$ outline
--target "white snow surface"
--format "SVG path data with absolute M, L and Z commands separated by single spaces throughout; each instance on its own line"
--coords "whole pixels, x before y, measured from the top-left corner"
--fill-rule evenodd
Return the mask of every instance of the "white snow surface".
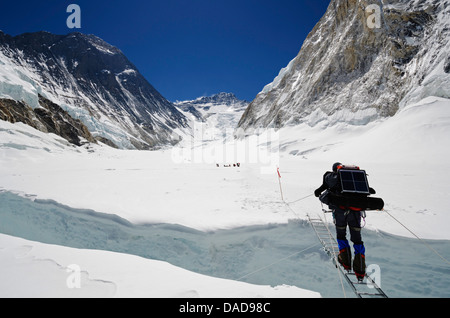
M 361 126 L 345 124 L 329 127 L 325 121 L 313 127 L 306 125 L 286 128 L 279 131 L 268 130 L 253 139 L 207 142 L 200 148 L 163 150 L 154 152 L 113 149 L 101 144 L 76 148 L 55 135 L 41 133 L 21 123 L 11 124 L 0 120 L 0 191 L 10 191 L 28 198 L 49 199 L 74 208 L 91 209 L 99 212 L 117 215 L 133 223 L 164 223 L 177 224 L 204 231 L 274 223 L 285 223 L 293 219 L 306 219 L 308 214 L 320 213 L 321 205 L 316 197 L 308 197 L 321 184 L 323 174 L 337 161 L 347 164 L 355 164 L 368 171 L 370 184 L 385 201 L 385 210 L 423 239 L 450 239 L 448 207 L 450 203 L 450 100 L 429 96 L 420 102 L 406 106 L 394 117 Z M 0 234 L 1 297 L 320 297 L 319 293 L 292 286 L 261 286 L 235 281 L 215 278 L 190 272 L 167 263 L 124 254 L 93 250 L 84 250 L 44 244 Z M 408 237 L 413 235 L 383 211 L 368 212 L 366 228 Z M 240 168 L 217 167 L 210 154 L 222 146 L 230 163 L 241 162 Z M 80 265 L 82 288 L 68 288 L 71 264 Z M 282 201 L 277 172 L 278 166 L 281 174 L 281 184 L 285 202 L 291 203 L 289 207 Z M 263 161 L 261 154 L 268 150 L 276 161 Z M 243 154 L 235 149 L 247 149 Z
M 207 101 L 202 101 L 204 97 L 200 97 L 195 100 L 189 101 L 177 101 L 175 104 L 184 115 L 191 120 L 190 127 L 193 127 L 193 134 L 192 138 L 202 142 L 221 141 L 225 138 L 232 136 L 237 125 L 249 103 L 247 102 L 238 100 L 234 95 L 230 96 L 226 93 L 219 93 L 210 97 L 219 96 L 229 96 L 228 101 L 217 102 Z M 192 105 L 204 119 L 204 122 L 201 122 L 188 112 L 179 107 L 183 105 Z M 189 140 L 187 141 L 192 143 L 189 137 L 184 137 Z
M 39 297 L 66 298 L 107 297 L 134 298 L 150 297 L 155 298 L 222 298 L 233 297 L 237 298 L 286 297 L 318 297 L 317 293 L 290 286 L 259 286 L 237 281 L 215 278 L 194 273 L 161 261 L 151 260 L 131 255 L 95 250 L 83 250 L 32 242 L 9 236 L 0 235 L 0 259 L 2 264 L 0 297 L 5 298 Z M 81 271 L 81 277 L 79 283 L 80 288 L 76 288 L 77 280 L 71 281 L 75 263 Z

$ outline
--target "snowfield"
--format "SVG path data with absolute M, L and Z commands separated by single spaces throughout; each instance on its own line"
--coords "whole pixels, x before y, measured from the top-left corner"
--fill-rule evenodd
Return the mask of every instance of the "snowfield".
M 198 274 L 173 266 L 166 262 L 151 260 L 131 255 L 95 250 L 83 250 L 51 245 L 42 244 L 2 235 L 1 242 L 0 258 L 2 265 L 0 276 L 2 287 L 0 291 L 0 297 L 7 298 L 20 297 L 31 297 L 78 298 L 94 297 L 98 298 L 111 297 L 130 298 L 128 297 L 165 298 L 222 298 L 233 297 L 238 298 L 319 297 L 318 293 L 305 290 L 292 286 L 261 286 L 235 281 L 216 278 Z
M 368 171 L 370 184 L 385 201 L 385 210 L 402 223 L 396 222 L 384 211 L 368 212 L 366 229 L 407 237 L 415 237 L 404 226 L 423 239 L 450 240 L 448 207 L 450 203 L 450 100 L 430 97 L 417 104 L 406 106 L 395 117 L 361 126 L 342 124 L 329 126 L 325 120 L 313 127 L 305 125 L 285 128 L 277 132 L 269 130 L 251 139 L 202 142 L 195 143 L 195 148 L 185 142 L 186 148 L 167 149 L 154 152 L 113 149 L 103 145 L 91 145 L 75 148 L 55 135 L 41 133 L 27 126 L 0 121 L 0 192 L 11 192 L 31 200 L 50 200 L 75 209 L 87 209 L 110 215 L 115 215 L 134 224 L 176 224 L 204 232 L 267 224 L 285 224 L 292 220 L 307 220 L 307 214 L 321 214 L 321 207 L 319 200 L 310 194 L 321 184 L 323 175 L 336 160 L 346 164 L 355 164 Z M 321 297 L 318 292 L 287 285 L 271 286 L 250 284 L 239 281 L 216 278 L 191 272 L 168 263 L 120 253 L 50 245 L 2 234 L 0 240 L 1 283 L 0 296 L 5 297 L 294 297 Z M 277 172 L 278 166 L 281 174 L 282 200 Z M 238 162 L 241 167 L 223 167 Z

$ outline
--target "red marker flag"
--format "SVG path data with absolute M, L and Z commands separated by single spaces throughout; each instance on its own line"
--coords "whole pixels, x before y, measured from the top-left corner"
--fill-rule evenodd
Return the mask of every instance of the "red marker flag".
M 282 189 L 281 182 L 281 175 L 279 169 L 280 168 L 277 168 L 277 172 L 279 177 L 279 181 L 280 191 L 282 201 L 284 201 Z

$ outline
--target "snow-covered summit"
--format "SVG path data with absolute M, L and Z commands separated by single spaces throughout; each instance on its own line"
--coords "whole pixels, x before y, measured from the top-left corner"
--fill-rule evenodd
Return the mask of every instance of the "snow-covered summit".
M 222 105 L 233 106 L 235 107 L 240 105 L 241 106 L 246 107 L 249 102 L 244 100 L 239 99 L 232 93 L 221 92 L 221 93 L 216 94 L 209 96 L 205 96 L 199 97 L 194 100 L 182 101 L 177 101 L 176 104 L 181 106 L 189 104 L 194 105 L 205 105 L 209 104 L 214 105 Z
M 93 35 L 85 35 L 81 33 L 71 33 L 67 35 L 56 35 L 42 31 L 12 36 L 0 32 L 0 97 L 24 102 L 32 108 L 39 107 L 38 96 L 41 95 L 58 105 L 70 114 L 73 118 L 81 120 L 95 137 L 106 138 L 121 148 L 152 149 L 172 144 L 176 141 L 173 132 L 181 135 L 180 131 L 187 127 L 187 119 L 146 80 L 120 50 Z
M 249 103 L 248 101 L 239 99 L 232 93 L 226 93 L 222 92 L 211 96 L 203 96 L 194 100 L 182 101 L 178 101 L 174 104 L 188 117 L 191 117 L 194 123 L 198 125 L 205 125 L 204 130 L 209 130 L 213 136 L 209 135 L 208 139 L 211 140 L 211 138 L 215 140 L 223 138 L 227 135 L 227 129 L 230 136 L 232 134 Z

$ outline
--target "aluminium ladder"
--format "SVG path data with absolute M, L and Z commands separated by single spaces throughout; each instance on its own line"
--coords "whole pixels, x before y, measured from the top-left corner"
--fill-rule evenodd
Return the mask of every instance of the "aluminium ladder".
M 330 257 L 353 291 L 358 298 L 369 297 L 378 297 L 387 298 L 387 296 L 370 276 L 366 274 L 364 281 L 360 282 L 356 279 L 355 273 L 344 269 L 338 261 L 339 248 L 336 240 L 332 234 L 328 226 L 320 216 L 317 218 L 312 218 L 308 215 L 309 222 L 314 230 L 325 251 Z

